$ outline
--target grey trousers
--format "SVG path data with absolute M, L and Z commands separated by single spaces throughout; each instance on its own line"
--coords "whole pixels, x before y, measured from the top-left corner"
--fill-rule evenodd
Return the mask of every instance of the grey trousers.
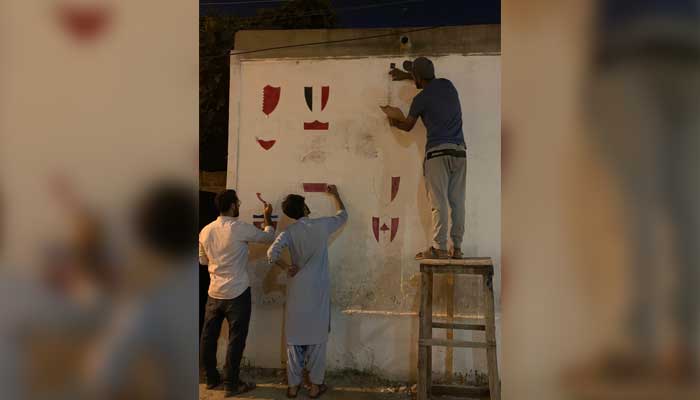
M 432 243 L 433 247 L 446 250 L 447 248 L 448 214 L 448 204 L 451 211 L 451 220 L 452 224 L 450 234 L 453 246 L 461 249 L 462 242 L 465 230 L 465 207 L 466 185 L 467 163 L 466 158 L 462 158 L 450 156 L 443 156 L 424 161 L 424 174 L 427 192 L 432 212 L 432 220 L 433 236 Z M 463 146 L 451 144 L 447 144 L 434 147 L 428 151 L 444 149 L 464 150 Z
M 303 371 L 305 367 L 309 372 L 310 379 L 313 384 L 320 385 L 324 383 L 326 363 L 326 342 L 315 345 L 287 345 L 287 364 L 288 386 L 297 386 L 301 384 L 303 379 Z

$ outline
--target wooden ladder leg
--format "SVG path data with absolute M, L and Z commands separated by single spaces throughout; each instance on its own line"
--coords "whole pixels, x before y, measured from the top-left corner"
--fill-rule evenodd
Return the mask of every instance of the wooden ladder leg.
M 454 311 L 455 289 L 455 273 L 448 273 L 446 276 L 446 298 L 447 302 L 446 307 L 446 311 L 447 315 L 446 322 L 450 324 L 454 323 Z M 454 347 L 449 347 L 445 349 L 445 380 L 446 384 L 452 384 L 454 372 Z M 445 339 L 450 341 L 454 340 L 454 329 L 446 329 Z
M 493 287 L 493 274 L 483 275 L 483 290 L 485 306 L 485 330 L 487 343 L 491 344 L 487 349 L 488 376 L 489 380 L 490 400 L 501 400 L 500 391 L 501 387 L 498 370 L 497 352 L 496 343 L 495 316 L 494 298 Z
M 432 339 L 432 302 L 433 276 L 433 272 L 421 272 L 421 299 L 419 317 L 419 339 Z M 432 384 L 432 347 L 419 345 L 418 376 L 418 389 L 417 400 L 426 400 L 430 399 L 431 388 Z

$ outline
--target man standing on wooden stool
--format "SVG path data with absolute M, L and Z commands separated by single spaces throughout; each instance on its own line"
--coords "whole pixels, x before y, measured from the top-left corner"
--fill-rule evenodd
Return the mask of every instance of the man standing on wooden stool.
M 395 107 L 384 107 L 391 125 L 407 132 L 412 130 L 420 116 L 427 130 L 426 154 L 424 164 L 424 176 L 432 211 L 433 243 L 428 249 L 417 254 L 415 259 L 432 259 L 463 258 L 461 247 L 465 227 L 466 161 L 466 147 L 463 133 L 461 108 L 458 93 L 451 81 L 443 78 L 436 79 L 433 63 L 425 57 L 420 57 L 413 61 L 405 61 L 403 67 L 409 73 L 393 68 L 390 72 L 394 80 L 413 79 L 417 88 L 422 90 L 412 101 L 408 117 L 403 117 L 403 113 Z M 448 203 L 451 210 L 452 225 L 450 235 L 453 245 L 451 253 L 447 251 L 448 211 Z

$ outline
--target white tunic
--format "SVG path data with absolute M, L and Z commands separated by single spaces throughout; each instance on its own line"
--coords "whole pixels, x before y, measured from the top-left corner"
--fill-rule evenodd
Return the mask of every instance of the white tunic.
M 284 248 L 289 247 L 292 263 L 301 269 L 294 278 L 290 278 L 287 286 L 286 327 L 287 345 L 310 345 L 326 343 L 330 327 L 330 280 L 328 262 L 328 238 L 346 223 L 348 216 L 346 210 L 341 210 L 335 216 L 313 219 L 301 218 L 279 235 L 268 250 L 268 259 L 272 264 L 279 259 Z

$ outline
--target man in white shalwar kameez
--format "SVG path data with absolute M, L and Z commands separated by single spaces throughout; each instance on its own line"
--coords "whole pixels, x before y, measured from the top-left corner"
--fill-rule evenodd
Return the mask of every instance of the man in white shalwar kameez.
M 320 218 L 308 218 L 310 211 L 302 196 L 292 194 L 286 197 L 282 205 L 283 211 L 288 217 L 297 220 L 278 236 L 267 252 L 270 264 L 278 262 L 284 248 L 288 248 L 291 256 L 290 278 L 287 287 L 286 322 L 288 388 L 287 396 L 293 398 L 297 396 L 303 377 L 304 367 L 308 370 L 312 385 L 309 394 L 310 398 L 317 398 L 327 390 L 324 384 L 326 346 L 330 329 L 330 282 L 328 260 L 328 243 L 330 236 L 345 224 L 348 218 L 348 214 L 335 186 L 330 184 L 327 190 L 336 200 L 338 211 L 335 216 Z

